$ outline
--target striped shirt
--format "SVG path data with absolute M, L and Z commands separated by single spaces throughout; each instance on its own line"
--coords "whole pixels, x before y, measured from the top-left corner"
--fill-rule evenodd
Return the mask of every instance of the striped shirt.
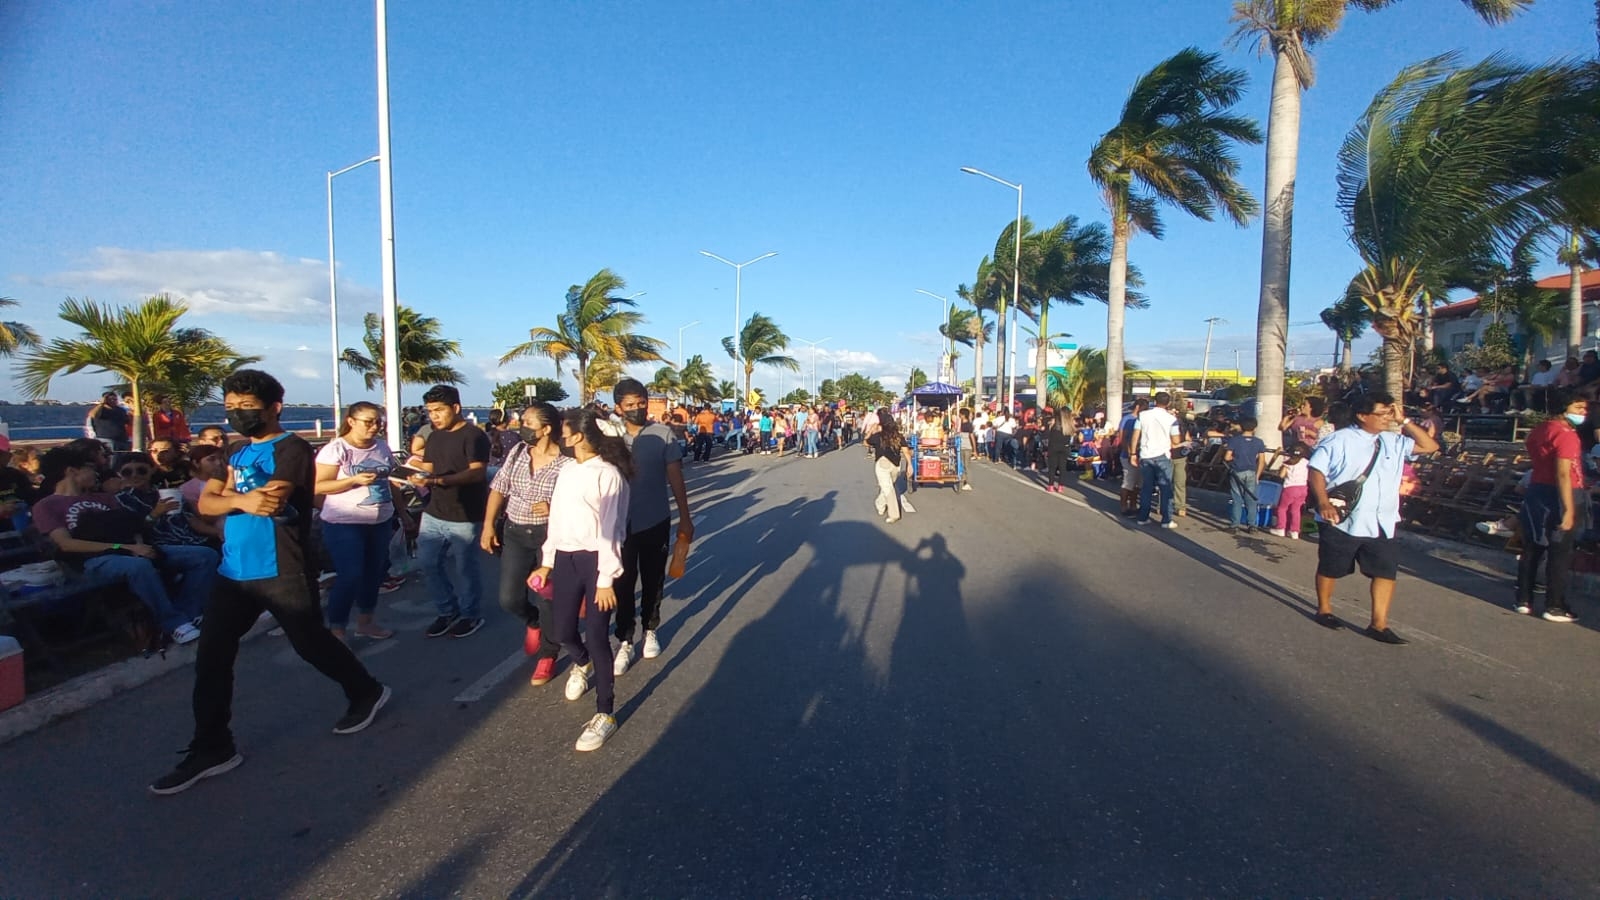
M 548 503 L 551 499 L 560 469 L 573 460 L 565 456 L 559 456 L 552 462 L 530 472 L 529 449 L 526 443 L 519 442 L 508 454 L 505 463 L 497 472 L 490 488 L 506 497 L 506 516 L 511 523 L 522 525 L 539 525 L 548 523 L 548 515 L 535 515 L 532 510 L 533 505 L 540 502 Z

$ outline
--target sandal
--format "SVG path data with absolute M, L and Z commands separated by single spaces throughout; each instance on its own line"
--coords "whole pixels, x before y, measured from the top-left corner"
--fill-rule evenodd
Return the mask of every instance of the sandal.
M 392 638 L 395 633 L 393 630 L 374 625 L 369 626 L 357 626 L 355 633 L 357 636 L 377 641 Z

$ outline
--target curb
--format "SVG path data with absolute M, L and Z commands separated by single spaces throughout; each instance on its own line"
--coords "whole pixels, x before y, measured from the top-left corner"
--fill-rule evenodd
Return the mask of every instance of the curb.
M 192 666 L 196 655 L 198 642 L 187 645 L 169 647 L 165 655 L 137 656 L 82 675 L 27 698 L 18 706 L 0 713 L 0 745 L 73 715 L 174 671 Z M 256 623 L 241 640 L 241 644 L 254 639 L 276 627 L 276 622 Z

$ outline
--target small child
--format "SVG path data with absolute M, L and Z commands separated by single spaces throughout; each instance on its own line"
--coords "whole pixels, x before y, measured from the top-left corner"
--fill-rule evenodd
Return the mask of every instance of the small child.
M 1283 485 L 1277 507 L 1276 520 L 1279 527 L 1272 529 L 1271 534 L 1299 541 L 1301 529 L 1301 514 L 1307 498 L 1309 466 L 1308 459 L 1310 451 L 1304 443 L 1296 442 L 1287 449 L 1288 456 L 1281 466 Z

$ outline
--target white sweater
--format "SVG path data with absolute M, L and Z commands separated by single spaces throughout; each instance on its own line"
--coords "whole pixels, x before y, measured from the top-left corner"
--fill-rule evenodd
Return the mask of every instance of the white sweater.
M 558 476 L 551 500 L 547 537 L 542 548 L 542 563 L 550 566 L 556 553 L 593 551 L 598 554 L 598 587 L 609 588 L 622 572 L 621 549 L 625 537 L 628 502 L 628 484 L 616 468 L 598 457 L 592 457 L 584 463 L 564 466 Z

